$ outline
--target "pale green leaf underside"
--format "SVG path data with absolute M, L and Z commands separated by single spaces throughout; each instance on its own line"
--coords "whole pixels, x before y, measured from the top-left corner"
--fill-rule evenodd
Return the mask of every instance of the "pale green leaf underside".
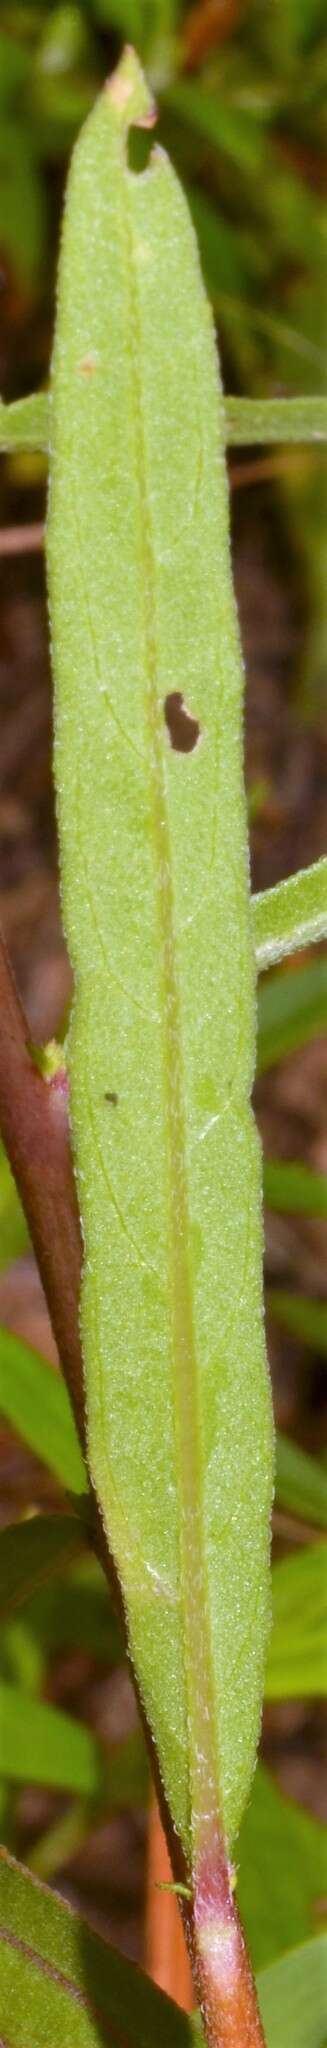
M 58 317 L 52 383 L 52 456 L 48 550 L 56 703 L 56 761 L 65 923 L 77 993 L 69 1050 L 73 1130 L 86 1252 L 82 1307 L 91 1468 L 124 1591 L 131 1648 L 175 1823 L 188 1853 L 220 1802 L 229 1839 L 236 1831 L 251 1777 L 260 1712 L 267 1623 L 267 1564 L 271 1466 L 271 1420 L 262 1321 L 260 1154 L 250 1106 L 255 1046 L 255 987 L 242 764 L 242 668 L 230 568 L 223 409 L 209 313 L 185 200 L 165 155 L 155 149 L 147 172 L 136 177 L 126 168 L 120 88 L 131 89 L 130 119 L 146 118 L 145 87 L 132 57 L 95 108 L 75 152 L 70 177 L 60 266 Z M 187 755 L 171 747 L 163 713 L 166 695 L 179 689 L 201 727 L 201 742 Z
M 284 444 L 321 442 L 327 439 L 327 400 L 322 396 L 274 400 L 262 399 L 224 398 L 225 434 L 227 444 L 234 446 L 274 443 Z M 0 448 L 5 452 L 36 450 L 48 453 L 49 441 L 49 401 L 47 392 L 40 392 L 6 405 L 0 400 Z

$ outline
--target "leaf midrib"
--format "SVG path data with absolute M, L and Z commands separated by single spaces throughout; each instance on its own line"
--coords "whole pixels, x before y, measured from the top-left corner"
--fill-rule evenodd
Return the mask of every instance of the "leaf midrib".
M 177 1480 L 181 1489 L 180 1552 L 187 1713 L 189 1732 L 189 1770 L 191 1839 L 194 1853 L 203 1848 L 217 1818 L 217 1752 L 213 1699 L 213 1681 L 206 1567 L 203 1542 L 202 1471 L 190 1248 L 190 1236 L 180 1015 L 170 838 L 165 789 L 163 749 L 163 716 L 158 685 L 158 661 L 155 624 L 156 610 L 156 570 L 148 487 L 141 370 L 141 326 L 132 214 L 127 187 L 132 175 L 123 170 L 122 211 L 127 303 L 129 311 L 129 348 L 135 436 L 135 463 L 139 499 L 147 713 L 152 797 L 153 832 L 157 874 L 157 898 L 162 990 L 163 1071 L 165 1080 L 169 1207 L 169 1253 L 172 1305 L 172 1390 L 175 1420 Z

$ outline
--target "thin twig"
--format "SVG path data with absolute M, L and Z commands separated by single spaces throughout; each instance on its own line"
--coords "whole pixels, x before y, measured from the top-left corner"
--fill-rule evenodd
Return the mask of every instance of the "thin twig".
M 230 486 L 233 491 L 246 487 L 258 486 L 262 482 L 284 475 L 292 474 L 303 467 L 302 448 L 278 449 L 273 453 L 254 460 L 250 459 L 239 464 L 232 462 L 229 469 Z M 15 556 L 19 554 L 39 551 L 43 548 L 45 539 L 45 524 L 41 521 L 36 523 L 0 529 L 0 556 Z
M 67 1101 L 67 1077 L 63 1066 L 49 1081 L 43 1078 L 34 1061 L 30 1046 L 26 1021 L 14 979 L 4 939 L 0 933 L 0 1124 L 9 1159 L 23 1203 L 49 1309 L 53 1329 L 72 1400 L 81 1442 L 85 1450 L 85 1436 L 82 1357 L 79 1330 L 79 1302 L 81 1267 L 81 1235 L 69 1137 Z
M 150 1807 L 148 1831 L 148 1860 L 145 1939 L 145 1966 L 153 1981 L 181 2006 L 185 2011 L 191 2011 L 194 2005 L 194 1992 L 190 1966 L 176 1892 L 172 1889 L 173 1877 L 166 1839 L 162 1825 L 157 1801 L 154 1797 Z
M 14 556 L 21 553 L 39 551 L 44 543 L 44 522 L 36 522 L 32 524 L 23 524 L 19 526 L 0 529 L 0 556 Z

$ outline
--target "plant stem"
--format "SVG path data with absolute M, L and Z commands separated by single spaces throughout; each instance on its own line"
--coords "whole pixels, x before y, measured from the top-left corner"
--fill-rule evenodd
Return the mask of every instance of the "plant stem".
M 233 1875 L 228 1863 L 218 1824 L 212 1854 L 206 1849 L 199 1867 L 194 1889 L 194 1899 L 189 1934 L 194 1978 L 209 2048 L 265 2048 L 265 2041 L 257 2001 L 255 1986 L 236 1904 Z
M 81 1235 L 70 1144 L 67 1105 L 67 1077 L 63 1067 L 48 1080 L 42 1076 L 33 1060 L 26 1021 L 12 972 L 4 940 L 0 933 L 0 1123 L 4 1141 L 26 1215 L 60 1357 L 71 1397 L 82 1447 L 85 1451 L 85 1432 L 82 1358 L 79 1331 L 79 1302 L 81 1263 Z
M 145 1945 L 145 1966 L 152 1979 L 185 2010 L 191 2011 L 194 2004 L 194 1993 L 190 1965 L 184 1935 L 177 1895 L 173 1888 L 173 1874 L 166 1840 L 161 1821 L 157 1800 L 153 1796 L 150 1807 L 148 1830 L 148 1860 Z

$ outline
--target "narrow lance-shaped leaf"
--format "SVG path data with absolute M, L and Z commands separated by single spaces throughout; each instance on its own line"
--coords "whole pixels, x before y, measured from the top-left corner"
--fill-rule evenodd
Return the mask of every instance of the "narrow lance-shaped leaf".
M 237 1831 L 252 1772 L 260 1712 L 267 1627 L 268 1528 L 271 1493 L 271 1415 L 262 1327 L 260 1153 L 250 1105 L 255 1045 L 255 967 L 250 909 L 242 762 L 242 667 L 230 568 L 223 411 L 212 329 L 185 199 L 165 156 L 157 149 L 143 175 L 128 169 L 126 133 L 131 122 L 151 122 L 149 100 L 136 61 L 130 53 L 95 108 L 75 151 L 69 184 L 60 268 L 56 342 L 52 378 L 52 455 L 48 554 L 56 696 L 56 758 L 65 924 L 75 976 L 75 1008 L 69 1043 L 72 1119 L 85 1247 L 82 1313 L 91 1469 L 124 1594 L 130 1646 L 173 1817 L 189 1865 L 213 1855 L 218 1815 L 229 1844 Z

